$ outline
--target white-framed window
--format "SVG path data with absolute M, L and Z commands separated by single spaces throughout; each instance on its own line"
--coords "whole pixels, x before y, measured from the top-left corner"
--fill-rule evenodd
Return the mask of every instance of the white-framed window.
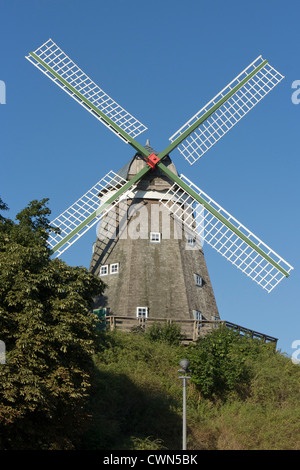
M 148 314 L 148 307 L 137 307 L 136 312 L 137 317 L 140 318 L 147 318 Z
M 100 270 L 99 275 L 102 276 L 108 275 L 108 265 L 104 265 L 100 267 Z
M 202 311 L 194 310 L 193 311 L 193 316 L 195 320 L 203 320 L 204 318 L 201 312 Z
M 161 241 L 161 233 L 159 232 L 150 232 L 150 242 L 153 243 L 160 243 Z
M 188 246 L 193 247 L 195 246 L 196 242 L 196 241 L 195 237 L 194 237 L 190 235 L 188 235 L 187 238 L 187 242 Z
M 110 267 L 110 274 L 118 274 L 119 272 L 119 263 L 113 263 L 115 264 L 111 264 Z
M 196 286 L 201 287 L 202 287 L 203 283 L 203 279 L 202 279 L 201 275 L 200 275 L 196 273 L 194 273 L 194 277 Z

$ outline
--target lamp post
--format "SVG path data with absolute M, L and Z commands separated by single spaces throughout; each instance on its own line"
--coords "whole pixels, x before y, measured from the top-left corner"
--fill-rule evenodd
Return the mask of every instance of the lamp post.
M 177 371 L 181 374 L 185 374 L 179 377 L 179 379 L 182 379 L 183 383 L 183 417 L 182 438 L 182 449 L 186 451 L 186 390 L 187 380 L 192 378 L 186 375 L 189 372 L 191 372 L 188 367 L 189 367 L 190 363 L 188 359 L 182 359 L 179 364 L 182 368 Z

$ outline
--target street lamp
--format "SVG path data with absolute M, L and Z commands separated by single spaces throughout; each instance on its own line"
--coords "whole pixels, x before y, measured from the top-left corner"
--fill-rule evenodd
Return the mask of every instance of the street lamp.
M 186 389 L 187 379 L 188 379 L 192 378 L 186 375 L 189 372 L 191 372 L 189 368 L 190 363 L 188 359 L 182 359 L 179 363 L 180 367 L 182 368 L 177 371 L 181 374 L 185 374 L 183 375 L 178 378 L 183 380 L 183 426 L 182 431 L 183 429 L 182 438 L 182 449 L 186 451 Z

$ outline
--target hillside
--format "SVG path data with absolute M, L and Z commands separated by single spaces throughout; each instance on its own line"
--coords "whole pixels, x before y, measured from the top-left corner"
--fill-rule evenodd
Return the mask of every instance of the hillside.
M 152 336 L 144 333 L 126 333 L 118 331 L 100 334 L 98 351 L 95 357 L 96 367 L 89 409 L 91 420 L 89 428 L 82 438 L 80 448 L 104 450 L 143 449 L 160 449 L 181 450 L 182 408 L 182 383 L 178 376 L 179 360 L 184 357 L 190 358 L 193 374 L 187 390 L 187 414 L 188 434 L 187 445 L 189 450 L 247 450 L 254 449 L 267 450 L 300 449 L 300 368 L 282 353 L 275 351 L 272 345 L 244 337 L 237 337 L 232 331 L 219 329 L 195 346 L 184 346 L 176 344 L 176 334 L 172 336 L 165 331 L 156 331 Z

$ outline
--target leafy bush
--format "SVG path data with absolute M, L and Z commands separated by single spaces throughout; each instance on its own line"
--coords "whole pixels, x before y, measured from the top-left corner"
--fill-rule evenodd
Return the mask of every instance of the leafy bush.
M 235 393 L 242 397 L 248 390 L 247 386 L 249 385 L 251 376 L 251 369 L 248 360 L 256 358 L 261 354 L 274 355 L 274 346 L 271 344 L 265 344 L 258 340 L 253 340 L 246 336 L 242 336 L 237 332 L 222 326 L 204 337 L 199 339 L 196 345 L 191 346 L 189 352 L 189 358 L 191 362 L 191 368 L 193 372 L 191 379 L 203 396 L 207 398 L 220 398 L 224 399 L 231 393 Z
M 181 341 L 183 337 L 180 326 L 179 326 L 174 323 L 154 323 L 149 329 L 146 333 L 151 341 L 156 342 L 164 342 L 168 344 L 174 344 L 178 345 Z
M 145 438 L 140 438 L 134 436 L 130 438 L 129 443 L 127 447 L 130 450 L 166 450 L 166 447 L 164 447 L 161 440 L 157 439 L 152 439 L 150 435 Z

